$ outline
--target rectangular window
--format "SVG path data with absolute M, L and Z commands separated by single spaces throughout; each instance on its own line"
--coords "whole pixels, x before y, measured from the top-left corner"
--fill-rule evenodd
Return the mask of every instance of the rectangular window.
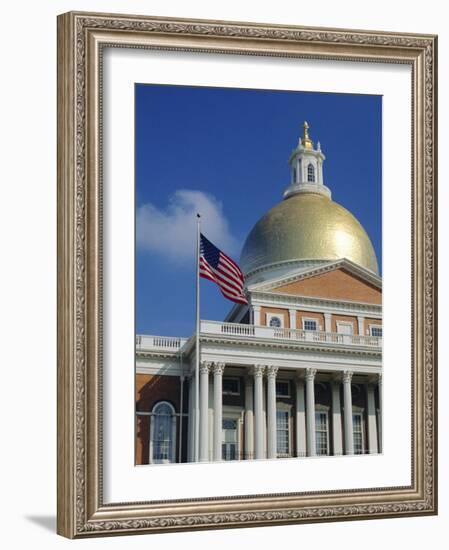
M 281 457 L 289 456 L 290 452 L 289 435 L 289 412 L 284 410 L 277 410 L 276 416 L 277 426 L 277 455 Z
M 329 455 L 328 425 L 328 412 L 315 412 L 315 423 L 316 445 L 316 455 Z
M 364 454 L 364 449 L 363 428 L 363 418 L 362 413 L 353 413 L 353 434 L 354 454 Z
M 223 418 L 222 423 L 222 459 L 226 461 L 237 460 L 238 456 L 237 441 L 237 421 L 233 419 Z
M 378 337 L 382 337 L 382 326 L 380 325 L 371 325 L 370 328 L 370 335 L 373 336 Z
M 305 330 L 312 331 L 316 331 L 318 330 L 317 321 L 318 320 L 310 319 L 303 319 L 303 329 Z
M 276 380 L 276 396 L 278 397 L 282 397 L 287 398 L 291 396 L 290 391 L 290 383 L 287 379 L 287 381 L 278 380 L 277 382 Z
M 222 390 L 224 395 L 240 395 L 240 379 L 238 378 L 229 378 L 225 377 L 227 378 L 223 378 L 222 386 Z

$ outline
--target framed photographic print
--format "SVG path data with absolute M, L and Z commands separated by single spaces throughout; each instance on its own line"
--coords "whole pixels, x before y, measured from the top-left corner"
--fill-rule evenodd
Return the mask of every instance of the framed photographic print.
M 73 538 L 91 536 L 435 514 L 437 510 L 436 417 L 436 36 L 71 12 L 58 18 L 58 533 Z

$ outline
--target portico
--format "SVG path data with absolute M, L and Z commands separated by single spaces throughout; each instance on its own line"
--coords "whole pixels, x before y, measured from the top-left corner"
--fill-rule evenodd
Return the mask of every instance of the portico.
M 315 456 L 319 454 L 331 455 L 372 454 L 379 452 L 376 406 L 379 388 L 376 376 L 345 370 L 330 373 L 313 368 L 281 369 L 275 365 L 257 364 L 250 366 L 240 366 L 218 362 L 202 361 L 200 368 L 200 461 L 208 461 Z M 365 429 L 358 446 L 354 447 L 353 407 L 352 403 L 353 381 L 366 404 L 363 408 Z M 223 381 L 228 376 L 233 380 L 238 379 L 241 385 L 238 390 L 240 402 L 232 408 L 231 415 L 223 389 Z M 240 423 L 240 431 L 235 424 L 235 436 L 230 453 L 226 436 L 233 428 L 227 420 Z M 317 384 L 329 399 L 317 397 L 315 390 Z M 190 396 L 194 391 L 194 374 L 189 379 Z M 190 422 L 189 439 L 194 437 L 194 422 Z M 289 389 L 282 394 L 283 385 Z M 280 380 L 281 387 L 275 383 Z

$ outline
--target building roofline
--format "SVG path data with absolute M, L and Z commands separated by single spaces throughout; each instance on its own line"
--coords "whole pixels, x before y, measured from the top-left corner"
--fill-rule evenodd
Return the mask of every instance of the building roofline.
M 247 286 L 249 292 L 262 291 L 268 291 L 278 287 L 284 285 L 325 273 L 341 268 L 345 268 L 350 272 L 380 289 L 382 288 L 382 279 L 377 275 L 346 258 L 330 262 L 304 270 L 300 270 L 295 273 L 291 273 L 268 281 L 264 281 Z

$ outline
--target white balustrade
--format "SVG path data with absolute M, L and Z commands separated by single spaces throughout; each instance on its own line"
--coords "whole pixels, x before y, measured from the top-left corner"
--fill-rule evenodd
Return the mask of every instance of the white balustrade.
M 233 337 L 258 338 L 304 342 L 310 342 L 351 346 L 363 346 L 379 348 L 382 346 L 382 337 L 347 334 L 341 334 L 332 332 L 270 327 L 245 324 L 232 323 L 202 320 L 200 329 L 202 334 L 213 334 Z M 141 335 L 136 335 L 136 350 L 150 350 L 179 351 L 188 340 L 187 338 Z
M 281 328 L 232 323 L 225 323 L 213 321 L 201 321 L 201 332 L 207 334 L 215 334 L 261 338 L 268 338 L 286 340 L 292 340 L 308 342 L 314 342 L 349 345 L 377 347 L 381 347 L 382 343 L 382 338 L 373 336 L 368 336 L 348 334 L 343 334 L 321 331 L 309 331 L 301 329 L 297 329 Z
M 187 342 L 187 338 L 173 337 L 156 336 L 142 335 L 136 335 L 136 349 L 140 350 L 153 349 L 151 350 L 179 351 L 182 346 Z

